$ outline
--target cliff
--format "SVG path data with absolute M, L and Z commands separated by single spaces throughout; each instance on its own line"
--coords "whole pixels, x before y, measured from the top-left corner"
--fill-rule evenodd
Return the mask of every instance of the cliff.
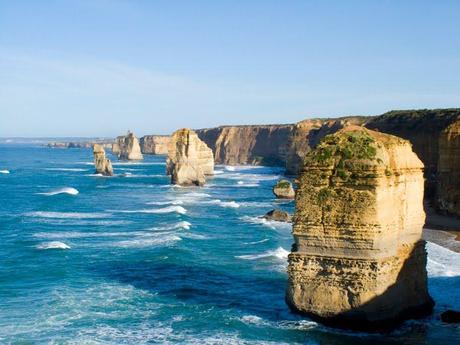
M 301 121 L 294 125 L 294 127 L 287 144 L 288 148 L 285 164 L 286 170 L 286 174 L 291 175 L 296 175 L 301 167 L 303 159 L 307 153 L 317 145 L 322 138 L 329 134 L 334 133 L 340 129 L 350 125 L 356 125 L 363 124 L 367 118 L 363 117 L 342 117 L 344 118 L 332 119 L 314 119 Z
M 439 155 L 438 164 L 437 193 L 436 202 L 439 210 L 448 212 L 448 213 L 460 216 L 460 119 L 451 124 L 445 129 L 441 133 L 439 141 Z
M 439 153 L 439 142 L 442 132 L 446 128 L 453 122 L 460 118 L 460 109 L 425 109 L 421 110 L 409 110 L 391 111 L 369 120 L 365 127 L 401 137 L 410 141 L 415 152 L 425 165 L 424 173 L 426 180 L 425 190 L 428 198 L 433 199 L 436 193 Z
M 112 146 L 112 153 L 117 154 L 118 158 L 124 160 L 141 160 L 143 159 L 138 138 L 131 132 L 128 131 L 127 135 L 117 137 L 114 144 Z
M 169 136 L 152 135 L 149 135 L 141 137 L 140 142 L 141 152 L 144 154 L 167 155 L 168 151 L 168 147 L 171 137 Z
M 393 136 L 372 131 L 360 127 L 350 126 L 332 135 L 326 136 L 316 148 L 305 156 L 305 164 L 300 175 L 296 198 L 293 232 L 295 243 L 289 259 L 286 301 L 292 309 L 333 326 L 361 329 L 377 330 L 395 326 L 402 320 L 424 316 L 432 310 L 433 303 L 427 291 L 426 257 L 425 244 L 421 237 L 425 216 L 423 209 L 423 164 L 412 150 L 409 142 Z
M 206 175 L 213 175 L 214 171 L 214 159 L 212 151 L 204 142 L 200 140 L 195 132 L 189 129 L 184 128 L 174 132 L 169 143 L 167 163 L 167 174 L 171 176 L 171 183 L 181 185 L 196 185 L 200 186 L 204 185 Z
M 217 164 L 236 165 L 257 164 L 266 165 L 284 165 L 286 157 L 288 139 L 291 134 L 293 127 L 292 125 L 248 125 L 246 126 L 223 126 L 215 128 L 205 129 L 201 129 L 196 131 L 200 139 L 204 141 L 212 150 Z
M 110 160 L 106 157 L 104 147 L 98 144 L 94 144 L 93 149 L 94 162 L 95 166 L 95 170 L 96 174 L 101 174 L 105 176 L 112 176 L 113 174 L 113 169 Z

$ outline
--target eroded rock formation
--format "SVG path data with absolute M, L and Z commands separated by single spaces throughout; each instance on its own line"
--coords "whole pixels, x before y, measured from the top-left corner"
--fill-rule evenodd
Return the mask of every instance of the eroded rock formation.
M 362 329 L 381 329 L 393 326 L 404 319 L 423 316 L 432 310 L 433 303 L 427 291 L 426 257 L 425 244 L 421 237 L 425 216 L 423 209 L 423 165 L 407 141 L 393 136 L 368 130 L 361 127 L 349 126 L 332 135 L 326 136 L 318 146 L 306 156 L 296 193 L 296 209 L 294 217 L 293 233 L 295 241 L 292 252 L 289 256 L 287 302 L 292 309 L 334 326 Z
M 173 133 L 169 146 L 167 164 L 167 174 L 171 176 L 171 183 L 182 185 L 196 185 L 200 186 L 204 185 L 206 175 L 213 175 L 214 171 L 214 163 L 213 152 L 204 142 L 200 140 L 195 132 L 189 129 L 184 128 Z
M 264 218 L 268 220 L 270 220 L 282 222 L 291 222 L 292 220 L 292 216 L 287 212 L 282 210 L 276 209 L 275 209 L 266 213 L 263 217 Z
M 112 153 L 117 154 L 118 158 L 122 160 L 141 160 L 143 159 L 138 138 L 131 132 L 128 131 L 127 136 L 121 136 L 117 137 L 115 142 L 112 146 Z
M 101 174 L 105 176 L 112 176 L 113 174 L 113 169 L 110 160 L 106 157 L 105 152 L 103 146 L 98 144 L 94 144 L 93 147 L 94 162 L 96 171 L 96 174 Z
M 454 215 L 460 216 L 460 120 L 457 120 L 447 127 L 441 134 L 439 141 L 439 151 L 437 187 L 437 204 L 439 209 Z
M 216 164 L 237 165 L 253 164 L 270 165 L 283 165 L 286 157 L 287 143 L 293 127 L 292 125 L 249 125 L 245 126 L 225 126 L 214 128 L 197 130 L 198 135 L 214 152 L 215 160 Z
M 282 199 L 294 199 L 295 195 L 295 191 L 293 187 L 291 182 L 285 179 L 281 179 L 283 180 L 279 180 L 273 188 L 273 192 L 276 197 Z
M 152 135 L 148 135 L 141 138 L 140 141 L 141 152 L 144 154 L 167 155 L 168 151 L 168 147 L 171 137 L 169 136 Z

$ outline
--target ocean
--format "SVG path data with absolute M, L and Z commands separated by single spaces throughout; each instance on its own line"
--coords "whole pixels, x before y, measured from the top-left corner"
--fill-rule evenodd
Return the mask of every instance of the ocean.
M 430 292 L 436 303 L 435 313 L 427 319 L 408 322 L 390 334 L 368 334 L 331 329 L 290 312 L 284 301 L 286 281 L 286 260 L 292 241 L 290 225 L 264 220 L 259 217 L 275 207 L 293 212 L 293 202 L 276 200 L 270 190 L 283 171 L 277 168 L 216 166 L 216 176 L 208 179 L 206 187 L 172 187 L 165 173 L 165 156 L 146 156 L 143 162 L 120 162 L 110 154 L 116 177 L 95 176 L 91 149 L 55 149 L 32 145 L 1 144 L 0 150 L 0 344 L 313 344 L 445 344 L 458 342 L 460 338 L 459 326 L 442 324 L 438 313 L 449 308 L 460 309 L 460 255 L 433 243 L 427 243 Z

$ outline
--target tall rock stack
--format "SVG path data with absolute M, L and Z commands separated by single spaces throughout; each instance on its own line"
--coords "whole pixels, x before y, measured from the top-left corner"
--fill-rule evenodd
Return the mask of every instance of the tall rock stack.
M 110 161 L 107 157 L 106 159 L 105 151 L 102 145 L 96 144 L 94 144 L 93 147 L 94 162 L 96 171 L 97 174 L 101 174 L 105 176 L 112 176 L 113 174 L 113 169 Z
M 454 215 L 460 216 L 460 120 L 457 120 L 447 127 L 441 134 L 439 141 L 438 179 L 437 192 L 437 204 L 439 209 Z
M 171 176 L 171 183 L 181 185 L 196 185 L 201 186 L 205 184 L 205 175 L 213 175 L 214 171 L 214 158 L 212 150 L 202 141 L 201 141 L 193 130 L 185 129 L 180 129 L 173 133 L 169 146 L 167 164 L 167 174 Z
M 412 150 L 409 142 L 394 136 L 380 133 L 354 126 L 350 126 L 324 138 L 316 149 L 307 154 L 296 194 L 296 207 L 293 230 L 295 242 L 289 259 L 286 301 L 292 309 L 334 326 L 358 329 L 383 329 L 394 326 L 404 319 L 423 316 L 432 311 L 433 302 L 427 291 L 426 257 L 425 244 L 421 237 L 425 216 L 423 209 L 423 164 Z
M 112 153 L 117 154 L 118 158 L 122 160 L 142 160 L 143 158 L 138 138 L 131 132 L 129 130 L 126 136 L 121 136 L 117 137 L 115 142 L 112 146 Z

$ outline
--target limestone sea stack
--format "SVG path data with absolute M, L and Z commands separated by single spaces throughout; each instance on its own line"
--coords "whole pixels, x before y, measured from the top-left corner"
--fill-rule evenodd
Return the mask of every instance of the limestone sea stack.
M 286 301 L 293 310 L 310 316 L 329 325 L 354 329 L 377 330 L 391 328 L 403 320 L 425 316 L 433 309 L 433 301 L 428 293 L 427 282 L 425 242 L 420 238 L 425 218 L 423 207 L 424 180 L 422 163 L 413 151 L 409 142 L 394 136 L 376 132 L 358 126 L 350 126 L 324 138 L 318 146 L 306 156 L 301 172 L 295 201 L 296 207 L 293 222 L 294 245 L 288 259 L 288 282 Z
M 202 141 L 198 137 L 196 133 L 192 130 L 184 128 L 180 129 L 173 133 L 168 149 L 167 168 L 167 174 L 171 176 L 171 183 L 181 185 L 195 185 L 200 186 L 204 185 L 206 176 L 214 174 L 214 158 L 212 150 Z
M 113 176 L 113 169 L 110 160 L 106 157 L 104 147 L 99 144 L 94 144 L 93 147 L 94 162 L 96 170 L 96 174 L 101 174 L 105 176 Z
M 294 199 L 295 195 L 295 191 L 293 187 L 291 182 L 285 179 L 281 179 L 277 183 L 273 188 L 273 192 L 276 197 L 282 199 Z
M 143 158 L 138 138 L 132 132 L 128 131 L 127 135 L 117 137 L 115 142 L 112 146 L 112 153 L 117 154 L 118 158 L 122 160 L 142 160 Z

